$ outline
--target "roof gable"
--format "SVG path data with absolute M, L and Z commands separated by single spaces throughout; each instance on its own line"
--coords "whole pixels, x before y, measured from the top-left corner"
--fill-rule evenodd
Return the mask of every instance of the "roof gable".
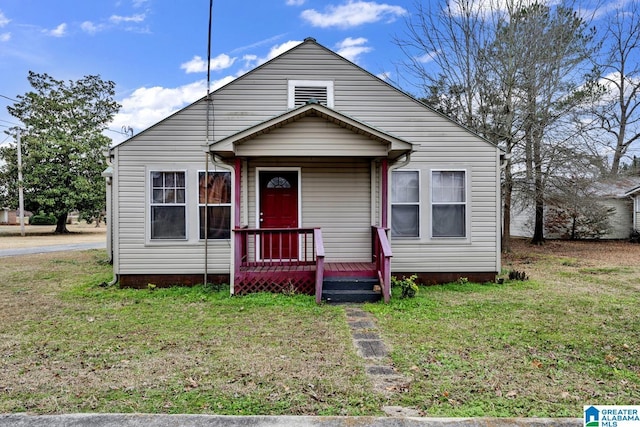
M 362 76 L 361 81 L 367 81 L 369 85 L 380 87 L 387 97 L 396 98 L 392 105 L 388 106 L 390 112 L 411 110 L 410 114 L 397 120 L 401 125 L 388 128 L 384 123 L 376 123 L 377 129 L 384 129 L 388 136 L 392 134 L 401 135 L 405 142 L 423 143 L 415 139 L 415 134 L 422 138 L 435 136 L 439 140 L 444 133 L 454 131 L 458 134 L 464 133 L 482 142 L 500 150 L 496 145 L 404 92 L 329 49 L 319 44 L 312 38 L 308 38 L 303 42 L 221 87 L 211 93 L 212 105 L 216 112 L 212 113 L 211 129 L 202 129 L 201 143 L 218 138 L 226 139 L 257 123 L 263 123 L 279 111 L 275 105 L 263 105 L 266 101 L 256 94 L 254 105 L 229 107 L 228 101 L 234 99 L 232 92 L 238 93 L 260 87 L 264 74 L 270 74 L 270 78 L 278 78 L 285 81 L 289 79 L 305 79 L 300 73 L 323 69 L 324 74 L 336 79 L 342 88 L 360 85 L 357 76 Z M 203 127 L 205 122 L 206 96 L 196 101 L 118 145 L 114 149 L 148 135 L 148 138 L 156 138 L 154 128 L 160 136 L 168 124 L 169 119 L 178 118 L 187 113 L 191 115 L 189 119 L 192 124 L 195 117 L 190 109 L 199 110 Z M 348 81 L 340 80 L 332 72 L 337 67 L 351 69 L 352 79 Z M 426 121 L 438 122 L 435 127 L 428 123 L 420 127 L 430 126 L 431 130 L 421 131 L 415 123 Z M 386 100 L 369 96 L 377 104 L 378 109 L 387 107 Z M 286 92 L 281 92 L 284 99 L 280 104 L 283 112 L 287 107 Z M 220 109 L 237 108 L 226 115 L 219 113 Z M 349 108 L 337 107 L 339 111 L 346 111 L 354 104 L 349 101 Z M 360 112 L 349 111 L 350 117 L 360 116 Z M 253 122 L 246 121 L 247 117 L 256 118 Z M 295 65 L 289 68 L 292 58 Z M 375 121 L 366 114 L 367 120 Z M 212 138 L 205 138 L 207 132 Z M 361 94 L 369 94 L 365 89 Z
M 413 150 L 412 144 L 367 124 L 345 115 L 335 110 L 317 103 L 307 103 L 307 104 L 262 122 L 223 139 L 210 144 L 210 151 L 224 157 L 230 157 L 236 155 L 243 155 L 242 145 L 246 145 L 250 141 L 296 123 L 300 123 L 309 118 L 316 118 L 357 135 L 361 141 L 366 139 L 373 142 L 371 149 L 355 152 L 350 151 L 350 155 L 359 155 L 363 156 L 372 155 L 379 156 L 383 155 L 392 158 L 396 158 Z M 321 151 L 323 155 L 339 155 L 332 144 L 327 144 Z M 324 133 L 315 132 L 309 135 L 307 139 L 318 135 L 325 143 L 331 139 Z M 354 136 L 346 144 L 341 142 L 341 146 L 353 144 L 354 150 L 358 139 Z M 347 154 L 349 147 L 343 147 L 342 153 Z M 264 153 L 269 153 L 269 149 L 265 146 Z M 321 147 L 315 147 L 317 151 Z M 316 151 L 315 155 L 321 154 Z M 299 140 L 304 141 L 305 137 Z M 307 146 L 305 150 L 311 148 Z M 255 151 L 250 152 L 255 155 Z

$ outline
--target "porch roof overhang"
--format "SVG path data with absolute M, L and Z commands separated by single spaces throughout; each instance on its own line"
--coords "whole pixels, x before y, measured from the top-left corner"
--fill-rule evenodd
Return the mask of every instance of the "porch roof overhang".
M 230 158 L 241 156 L 240 149 L 243 143 L 267 134 L 309 117 L 316 117 L 380 144 L 381 151 L 385 157 L 391 160 L 398 158 L 413 151 L 413 144 L 378 129 L 370 125 L 339 112 L 333 109 L 317 103 L 308 103 L 262 122 L 220 140 L 210 143 L 209 148 L 210 152 L 223 158 Z M 332 156 L 340 155 L 327 148 L 325 155 Z M 371 153 L 362 153 L 361 157 L 369 157 Z M 265 150 L 265 156 L 269 156 L 269 151 Z
M 639 195 L 640 195 L 640 186 L 636 186 L 638 187 L 633 188 L 625 193 L 625 196 L 635 197 Z

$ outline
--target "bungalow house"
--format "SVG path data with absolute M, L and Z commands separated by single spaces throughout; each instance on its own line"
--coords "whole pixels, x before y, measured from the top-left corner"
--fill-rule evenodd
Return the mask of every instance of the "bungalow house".
M 621 177 L 601 179 L 590 184 L 586 190 L 587 202 L 597 204 L 600 208 L 609 210 L 608 223 L 608 229 L 596 238 L 611 240 L 621 240 L 629 238 L 632 229 L 637 227 L 635 208 L 637 212 L 639 202 L 633 202 L 632 195 L 639 192 L 640 177 L 636 176 Z M 535 212 L 532 199 L 523 197 L 521 193 L 516 193 L 515 201 L 512 208 L 511 227 L 511 236 L 532 238 Z M 564 239 L 570 232 L 570 221 L 566 221 L 564 227 L 556 225 L 556 229 L 545 226 L 545 237 L 552 239 Z M 553 193 L 546 207 L 545 215 L 549 215 L 549 208 L 553 206 Z M 562 199 L 563 195 L 561 194 L 554 199 Z
M 210 103 L 205 97 L 111 149 L 107 180 L 111 254 L 115 276 L 121 286 L 138 286 L 229 282 L 233 294 L 266 291 L 294 290 L 328 298 L 329 282 L 347 278 L 352 282 L 374 280 L 376 292 L 388 300 L 391 275 L 417 274 L 422 282 L 436 283 L 465 277 L 473 281 L 492 281 L 500 270 L 500 168 L 502 152 L 499 148 L 309 38 L 295 47 L 210 94 Z

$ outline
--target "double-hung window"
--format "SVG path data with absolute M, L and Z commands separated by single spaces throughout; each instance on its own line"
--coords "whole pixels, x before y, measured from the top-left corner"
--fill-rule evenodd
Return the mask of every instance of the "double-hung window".
M 419 237 L 420 233 L 420 175 L 418 171 L 393 171 L 392 176 L 391 215 L 391 233 L 392 237 Z
M 231 176 L 230 172 L 208 172 L 208 178 L 206 172 L 199 172 L 198 178 L 199 182 L 199 239 L 230 239 L 231 217 Z M 206 237 L 204 231 L 207 230 Z
M 152 240 L 173 239 L 186 239 L 186 179 L 184 171 L 150 171 L 150 237 Z
M 462 170 L 432 170 L 431 175 L 431 207 L 432 237 L 436 238 L 463 237 L 467 237 L 467 219 L 466 171 Z

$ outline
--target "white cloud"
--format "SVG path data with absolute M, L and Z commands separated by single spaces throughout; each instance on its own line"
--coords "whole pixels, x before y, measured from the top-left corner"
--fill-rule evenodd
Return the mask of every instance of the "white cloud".
M 337 51 L 338 54 L 353 62 L 357 62 L 360 55 L 370 52 L 372 48 L 364 45 L 369 41 L 367 39 L 362 37 L 353 39 L 355 38 L 348 37 L 336 45 Z
M 145 14 L 134 14 L 136 15 L 128 16 L 112 15 L 109 19 L 112 23 L 117 24 L 124 22 L 132 22 L 136 23 L 143 22 L 145 19 Z
M 432 62 L 436 57 L 438 53 L 437 51 L 433 52 L 429 52 L 421 56 L 414 58 L 420 63 L 426 64 Z
M 392 76 L 392 73 L 387 71 L 388 72 L 383 72 L 376 75 L 379 78 L 384 81 L 388 81 Z
M 300 6 L 306 3 L 306 0 L 287 0 L 286 3 L 289 6 Z
M 347 3 L 339 6 L 328 6 L 325 13 L 321 13 L 313 9 L 307 9 L 301 13 L 301 17 L 316 27 L 325 28 L 333 27 L 344 28 L 350 28 L 369 23 L 374 23 L 383 20 L 390 22 L 408 13 L 403 7 L 384 4 L 379 4 L 375 2 L 359 1 L 349 0 Z
M 254 54 L 247 54 L 242 57 L 243 61 L 245 61 L 245 64 L 248 66 L 253 63 L 254 63 L 258 60 L 258 56 Z
M 119 101 L 122 107 L 108 128 L 120 130 L 124 126 L 133 128 L 136 134 L 159 122 L 172 114 L 206 95 L 206 80 L 202 79 L 192 83 L 175 88 L 154 87 L 148 88 L 144 87 L 137 89 L 127 97 Z M 212 82 L 211 87 L 212 91 L 234 80 L 235 76 L 227 76 L 219 80 Z M 115 145 L 126 139 L 125 135 L 120 136 L 109 133 L 105 135 L 111 137 Z
M 7 25 L 11 20 L 7 18 L 1 10 L 0 11 L 0 28 L 1 28 Z
M 54 29 L 46 32 L 49 35 L 55 37 L 62 37 L 66 35 L 67 23 L 63 23 L 59 25 Z
M 207 71 L 207 67 L 206 60 L 199 56 L 195 56 L 189 61 L 181 64 L 180 68 L 185 70 L 187 74 L 192 73 L 199 73 Z M 212 71 L 217 71 L 222 70 L 228 68 L 232 66 L 236 60 L 236 58 L 232 58 L 225 54 L 221 54 L 216 57 L 210 60 L 210 66 Z
M 175 88 L 154 87 L 150 88 L 144 87 L 137 89 L 125 98 L 119 101 L 122 107 L 109 127 L 115 130 L 120 130 L 124 126 L 134 128 L 134 135 L 144 130 L 174 113 L 180 109 L 206 95 L 206 79 L 196 81 L 196 82 Z M 274 45 L 264 57 L 246 54 L 241 58 L 245 63 L 246 69 L 239 70 L 233 75 L 229 75 L 221 79 L 211 82 L 211 92 L 229 83 L 245 73 L 247 69 L 251 69 L 298 45 L 302 41 L 288 41 L 278 45 Z M 206 60 L 195 55 L 192 60 L 180 65 L 184 70 L 202 70 L 206 65 Z M 223 65 L 231 66 L 236 59 L 224 54 L 212 59 L 212 67 L 215 59 L 219 70 L 227 67 Z M 114 146 L 127 139 L 125 135 L 121 135 L 110 133 L 105 134 L 112 139 Z
M 11 38 L 11 33 L 9 32 L 5 33 L 0 34 L 0 42 L 6 42 L 10 40 Z
M 293 48 L 301 43 L 301 41 L 288 41 L 279 45 L 273 46 L 270 50 L 266 58 L 263 58 L 262 63 L 268 61 Z
M 105 27 L 104 25 L 100 24 L 97 25 L 90 21 L 84 21 L 86 22 L 82 22 L 80 26 L 81 30 L 89 34 L 94 34 L 98 32 L 103 30 Z
M 278 45 L 273 45 L 265 57 L 260 57 L 254 54 L 245 54 L 242 58 L 245 64 L 245 70 L 241 70 L 237 75 L 243 74 L 248 70 L 257 67 L 287 51 L 302 43 L 302 41 L 291 40 Z

